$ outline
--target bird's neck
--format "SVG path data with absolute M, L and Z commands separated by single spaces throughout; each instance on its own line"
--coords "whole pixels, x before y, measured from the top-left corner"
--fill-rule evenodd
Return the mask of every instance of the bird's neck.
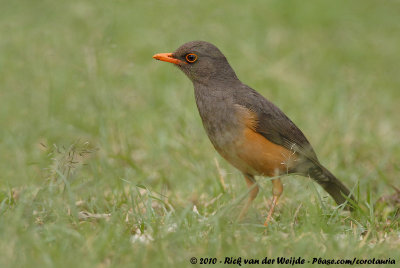
M 210 80 L 218 81 L 222 81 L 226 82 L 228 81 L 231 83 L 240 82 L 234 70 L 229 66 L 229 68 L 224 68 L 218 69 L 218 71 L 212 73 L 210 77 Z
M 225 69 L 214 72 L 210 72 L 207 76 L 203 76 L 199 79 L 195 78 L 191 79 L 195 88 L 197 87 L 201 87 L 201 88 L 205 87 L 210 89 L 214 88 L 226 88 L 233 85 L 241 84 L 241 83 L 233 69 L 229 68 L 231 69 Z

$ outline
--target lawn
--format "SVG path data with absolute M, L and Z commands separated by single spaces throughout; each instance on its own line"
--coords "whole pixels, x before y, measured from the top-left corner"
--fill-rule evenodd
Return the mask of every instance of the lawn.
M 201 258 L 217 258 L 212 267 L 230 267 L 224 263 L 226 257 L 249 259 L 304 257 L 307 267 L 316 259 L 390 259 L 400 263 L 399 189 L 400 155 L 399 137 L 400 129 L 400 1 L 351 1 L 237 1 L 144 1 L 102 0 L 62 1 L 2 0 L 0 15 L 0 267 L 197 267 L 189 262 L 195 256 L 200 267 Z M 267 229 L 262 225 L 268 210 L 272 186 L 269 178 L 257 178 L 262 188 L 245 220 L 237 223 L 236 218 L 246 197 L 247 189 L 242 175 L 215 152 L 203 129 L 194 100 L 192 84 L 178 69 L 169 64 L 152 60 L 152 54 L 171 51 L 190 40 L 204 40 L 216 44 L 227 57 L 241 80 L 257 90 L 281 108 L 305 133 L 323 163 L 355 193 L 360 205 L 353 213 L 342 211 L 318 185 L 307 178 L 296 176 L 282 177 L 285 189 L 273 220 Z

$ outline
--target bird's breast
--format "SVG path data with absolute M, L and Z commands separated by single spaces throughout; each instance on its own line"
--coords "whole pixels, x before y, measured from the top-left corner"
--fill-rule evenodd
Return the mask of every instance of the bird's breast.
M 196 94 L 196 102 L 203 125 L 211 142 L 220 155 L 237 168 L 243 172 L 250 173 L 254 173 L 245 161 L 239 157 L 239 149 L 243 139 L 243 134 L 246 127 L 245 123 L 241 118 L 240 111 L 233 101 L 229 96 L 215 94 L 211 94 L 207 96 L 202 95 L 198 96 Z
M 227 98 L 220 98 L 204 97 L 200 99 L 198 97 L 196 100 L 199 112 L 205 129 L 212 143 L 217 147 L 224 148 L 228 146 L 233 143 L 237 138 L 240 132 L 243 127 L 235 115 L 235 111 L 233 102 Z

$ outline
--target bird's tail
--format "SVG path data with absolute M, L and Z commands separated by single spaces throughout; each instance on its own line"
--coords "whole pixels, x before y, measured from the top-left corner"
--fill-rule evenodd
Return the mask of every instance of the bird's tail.
M 332 197 L 338 205 L 345 203 L 347 200 L 345 196 L 351 199 L 355 202 L 354 196 L 350 192 L 346 186 L 338 179 L 327 169 L 321 165 L 315 165 L 308 170 L 309 176 L 321 185 Z M 347 204 L 346 208 L 351 210 L 352 209 L 351 205 Z

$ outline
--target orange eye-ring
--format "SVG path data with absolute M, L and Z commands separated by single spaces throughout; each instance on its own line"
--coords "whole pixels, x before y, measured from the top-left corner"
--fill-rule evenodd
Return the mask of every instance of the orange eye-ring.
M 186 61 L 190 63 L 195 63 L 193 62 L 197 61 L 198 57 L 197 55 L 193 53 L 190 53 L 186 55 Z

